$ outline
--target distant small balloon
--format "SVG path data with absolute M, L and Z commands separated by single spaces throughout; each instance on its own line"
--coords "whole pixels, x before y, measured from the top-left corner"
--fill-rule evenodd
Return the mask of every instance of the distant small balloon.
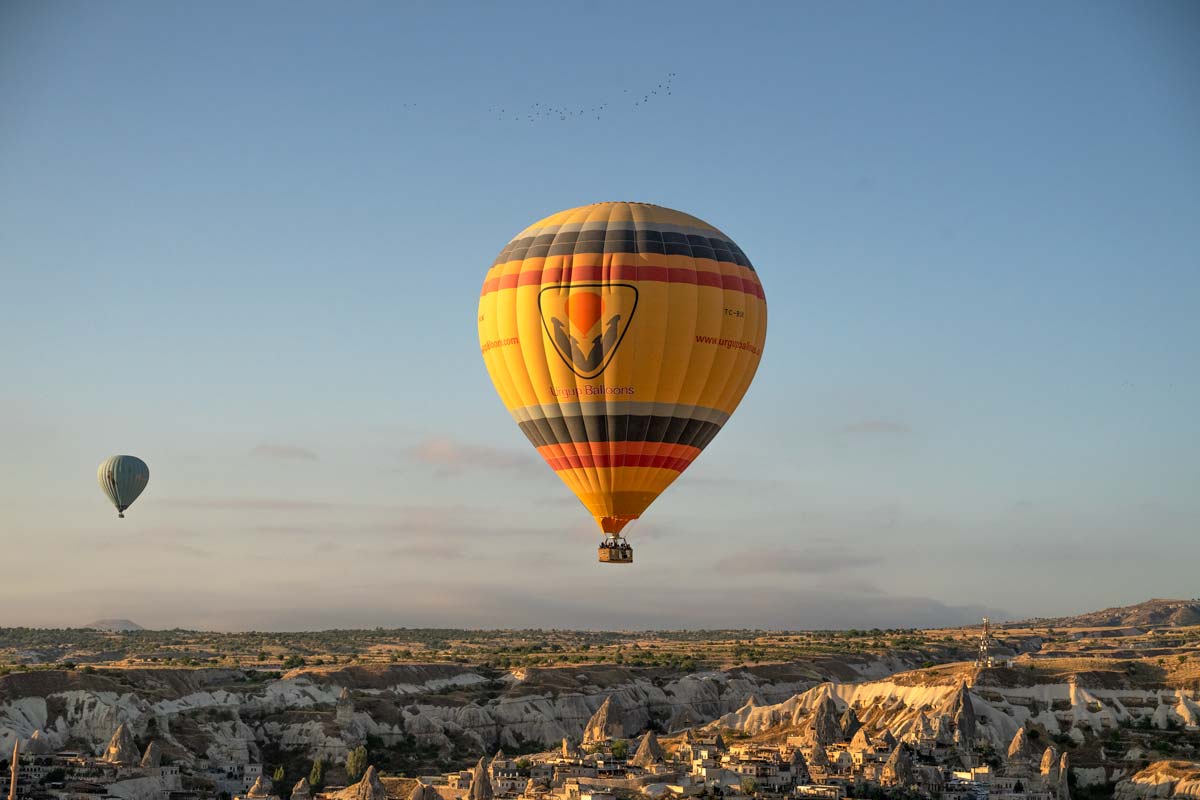
M 100 464 L 97 475 L 99 483 L 105 494 L 117 509 L 119 518 L 124 518 L 124 512 L 140 495 L 146 487 L 149 477 L 148 466 L 139 458 L 128 455 L 117 455 L 109 458 Z

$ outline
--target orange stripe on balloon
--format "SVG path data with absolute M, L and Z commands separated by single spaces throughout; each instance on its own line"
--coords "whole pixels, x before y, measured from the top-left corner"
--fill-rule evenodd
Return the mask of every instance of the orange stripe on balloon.
M 647 467 L 667 469 L 682 473 L 700 453 L 700 449 L 687 445 L 653 442 L 584 442 L 546 445 L 537 449 L 549 465 L 556 470 L 620 467 Z

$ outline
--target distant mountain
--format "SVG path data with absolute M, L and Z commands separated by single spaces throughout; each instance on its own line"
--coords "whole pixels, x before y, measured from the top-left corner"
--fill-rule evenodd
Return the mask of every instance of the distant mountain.
M 119 632 L 138 631 L 145 630 L 143 627 L 132 621 L 127 619 L 103 619 L 89 623 L 82 627 L 110 632 Z
M 1050 624 L 1060 627 L 1136 627 L 1140 628 L 1163 627 L 1178 627 L 1200 625 L 1200 599 L 1185 600 L 1153 599 L 1131 606 L 1110 608 L 1061 618 L 1038 620 L 1043 624 Z

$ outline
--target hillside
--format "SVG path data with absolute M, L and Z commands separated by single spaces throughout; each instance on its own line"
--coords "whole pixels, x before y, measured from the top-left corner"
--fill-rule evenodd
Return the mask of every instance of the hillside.
M 142 626 L 128 619 L 118 618 L 120 619 L 103 619 L 92 622 L 84 626 L 85 628 L 108 632 L 119 632 L 140 631 L 145 630 Z
M 1065 617 L 1048 619 L 1039 619 L 1035 622 L 1062 627 L 1089 628 L 1114 628 L 1131 627 L 1140 628 L 1163 627 L 1182 627 L 1200 625 L 1200 599 L 1182 600 L 1153 599 L 1131 606 L 1117 607 Z

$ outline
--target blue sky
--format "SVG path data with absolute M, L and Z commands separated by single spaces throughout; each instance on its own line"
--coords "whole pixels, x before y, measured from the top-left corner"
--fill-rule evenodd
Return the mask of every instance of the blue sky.
M 1194 593 L 1200 538 L 1200 169 L 1200 13 L 1194 3 L 758 4 L 76 3 L 8 1 L 0 5 L 0 358 L 0 543 L 25 568 L 0 588 L 0 624 L 71 624 L 119 614 L 148 625 L 235 628 L 418 625 L 607 627 L 915 625 L 970 620 L 984 608 L 1021 617 Z M 478 351 L 474 309 L 485 270 L 507 240 L 532 221 L 562 208 L 608 199 L 645 200 L 691 212 L 728 232 L 757 264 L 772 317 L 762 368 L 737 414 L 703 457 L 631 530 L 639 564 L 621 572 L 595 564 L 593 522 L 530 448 L 492 391 Z M 93 478 L 96 463 L 117 451 L 141 455 L 153 470 L 150 488 L 124 522 L 112 515 Z M 534 104 L 605 113 L 516 122 Z M 670 77 L 671 94 L 632 104 Z

